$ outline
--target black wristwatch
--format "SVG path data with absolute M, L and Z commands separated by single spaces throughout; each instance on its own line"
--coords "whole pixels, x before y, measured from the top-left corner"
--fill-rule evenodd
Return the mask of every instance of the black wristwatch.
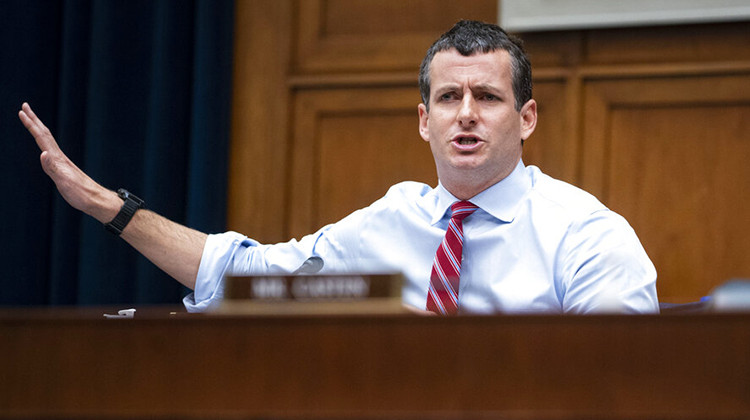
M 137 210 L 145 208 L 145 202 L 141 199 L 122 188 L 117 191 L 119 196 L 124 202 L 124 203 L 120 210 L 113 220 L 108 223 L 104 224 L 106 230 L 115 235 L 119 236 L 130 221 Z

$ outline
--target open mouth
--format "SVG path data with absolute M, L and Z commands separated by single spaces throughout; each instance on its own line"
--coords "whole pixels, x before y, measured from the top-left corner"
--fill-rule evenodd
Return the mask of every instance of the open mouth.
M 472 146 L 476 145 L 480 141 L 477 137 L 471 136 L 458 136 L 453 139 L 454 143 L 460 146 Z
M 479 141 L 475 138 L 471 137 L 461 137 L 457 139 L 457 142 L 461 145 L 470 145 L 475 144 Z

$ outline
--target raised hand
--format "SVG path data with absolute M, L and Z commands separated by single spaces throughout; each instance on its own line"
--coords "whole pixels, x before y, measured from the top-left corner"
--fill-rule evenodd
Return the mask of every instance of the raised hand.
M 120 237 L 126 241 L 160 268 L 189 288 L 194 288 L 203 249 L 207 235 L 173 222 L 148 210 L 138 210 Z M 124 203 L 115 192 L 107 189 L 97 183 L 74 164 L 62 151 L 49 130 L 34 113 L 28 104 L 24 103 L 18 115 L 21 121 L 34 138 L 42 152 L 40 158 L 43 169 L 55 183 L 59 192 L 71 206 L 92 216 L 103 223 L 110 222 L 116 215 Z
M 18 114 L 20 120 L 33 137 L 41 151 L 40 161 L 43 169 L 56 185 L 58 190 L 63 197 L 71 206 L 92 216 L 104 223 L 109 221 L 114 217 L 122 203 L 113 191 L 108 190 L 97 183 L 74 164 L 62 151 L 49 130 L 36 115 L 28 104 L 24 103 Z

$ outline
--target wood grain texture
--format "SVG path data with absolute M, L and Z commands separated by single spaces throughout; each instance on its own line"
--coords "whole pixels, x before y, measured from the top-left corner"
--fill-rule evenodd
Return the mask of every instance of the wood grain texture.
M 416 72 L 427 48 L 444 31 L 460 19 L 496 20 L 497 2 L 490 0 L 470 0 L 459 2 L 451 0 L 382 0 L 378 1 L 358 0 L 310 0 L 299 2 L 299 15 L 294 67 L 296 73 L 328 73 L 390 71 L 407 70 Z
M 350 317 L 214 317 L 207 316 L 145 317 L 121 321 L 69 316 L 59 313 L 46 317 L 19 317 L 0 314 L 0 334 L 5 338 L 0 353 L 0 418 L 105 418 L 432 419 L 738 419 L 750 416 L 750 323 L 746 315 L 660 316 L 540 316 L 432 318 L 412 316 Z M 443 343 L 441 352 L 435 351 L 435 343 Z
M 750 207 L 750 166 L 746 163 L 750 154 L 750 74 L 703 77 L 662 78 L 591 82 L 586 86 L 587 123 L 583 186 L 598 195 L 614 210 L 624 215 L 634 227 L 660 274 L 658 284 L 660 298 L 667 301 L 695 300 L 728 279 L 745 276 L 750 272 L 747 251 L 750 247 L 750 219 L 743 216 Z
M 276 242 L 285 239 L 283 210 L 286 206 L 289 126 L 288 111 L 290 93 L 287 88 L 288 65 L 290 58 L 292 19 L 292 0 L 255 0 L 236 2 L 234 74 L 233 79 L 232 139 L 230 149 L 227 228 L 243 232 L 265 242 Z
M 313 231 L 324 225 L 335 221 L 383 196 L 391 185 L 406 180 L 423 182 L 435 186 L 437 182 L 430 146 L 419 137 L 417 107 L 420 95 L 415 87 L 384 89 L 338 89 L 334 91 L 304 91 L 296 95 L 295 109 L 291 197 L 290 204 L 291 236 L 296 237 Z

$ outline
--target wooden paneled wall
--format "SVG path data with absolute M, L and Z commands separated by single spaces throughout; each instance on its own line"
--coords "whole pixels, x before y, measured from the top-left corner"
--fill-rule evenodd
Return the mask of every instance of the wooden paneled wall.
M 525 146 L 524 162 L 540 166 L 547 173 L 588 190 L 630 221 L 657 267 L 659 296 L 664 301 L 680 302 L 698 299 L 731 277 L 750 277 L 750 52 L 748 22 L 715 24 L 530 33 L 522 34 L 534 66 L 534 96 L 539 104 L 539 125 Z M 496 21 L 497 1 L 410 0 L 254 0 L 237 2 L 234 107 L 229 194 L 229 227 L 264 242 L 277 242 L 309 233 L 382 196 L 391 184 L 406 179 L 437 183 L 429 146 L 418 136 L 416 107 L 420 101 L 416 80 L 419 63 L 433 39 L 461 18 Z

